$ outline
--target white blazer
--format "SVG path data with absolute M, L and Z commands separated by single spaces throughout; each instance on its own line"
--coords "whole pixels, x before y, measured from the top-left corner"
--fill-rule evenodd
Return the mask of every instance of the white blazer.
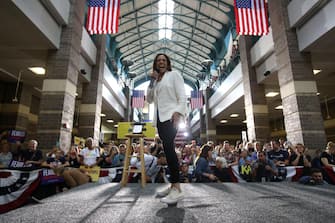
M 184 116 L 185 116 L 187 111 L 186 102 L 187 98 L 185 92 L 184 81 L 182 76 L 179 72 L 175 71 L 169 71 L 164 74 L 163 78 L 159 82 L 155 81 L 152 88 L 148 87 L 147 92 L 147 99 L 148 103 L 154 102 L 154 113 L 153 126 L 157 126 L 157 108 L 159 113 L 159 118 L 161 122 L 164 122 L 171 119 L 174 112 L 177 112 Z

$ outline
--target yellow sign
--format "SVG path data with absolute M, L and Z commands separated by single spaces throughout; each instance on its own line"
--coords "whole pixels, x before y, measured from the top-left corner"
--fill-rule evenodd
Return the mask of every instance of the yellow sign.
M 133 122 L 120 122 L 118 123 L 117 134 L 117 138 L 120 139 L 126 139 L 126 135 L 132 132 Z M 154 127 L 153 127 L 151 122 L 149 123 L 145 123 L 144 127 L 143 128 L 143 133 L 145 136 L 145 138 L 154 138 L 156 133 L 156 131 Z
M 243 174 L 247 175 L 251 174 L 251 169 L 250 165 L 242 165 L 241 168 L 241 174 Z
M 76 145 L 80 145 L 84 146 L 85 144 L 85 139 L 81 137 L 74 136 L 74 144 Z
M 90 167 L 80 166 L 80 169 L 83 169 L 91 178 L 92 182 L 97 182 L 99 179 L 100 171 L 100 167 L 98 166 Z

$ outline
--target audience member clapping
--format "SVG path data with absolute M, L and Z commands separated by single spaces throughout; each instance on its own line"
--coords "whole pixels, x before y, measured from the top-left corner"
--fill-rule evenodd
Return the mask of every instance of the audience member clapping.
M 304 167 L 303 171 L 303 175 L 306 176 L 310 175 L 311 163 L 311 158 L 307 153 L 306 155 L 306 150 L 303 144 L 299 143 L 295 145 L 294 152 L 290 157 L 290 165 L 295 166 L 302 166 Z

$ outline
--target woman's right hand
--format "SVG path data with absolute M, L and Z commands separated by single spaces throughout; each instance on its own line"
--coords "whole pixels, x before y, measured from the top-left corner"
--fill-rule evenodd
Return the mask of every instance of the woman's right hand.
M 154 71 L 151 72 L 150 75 L 151 78 L 157 80 L 159 75 L 159 73 L 158 72 L 154 70 Z

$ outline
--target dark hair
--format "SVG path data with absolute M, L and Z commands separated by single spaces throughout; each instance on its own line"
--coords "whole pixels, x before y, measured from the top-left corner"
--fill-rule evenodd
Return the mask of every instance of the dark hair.
M 165 56 L 165 57 L 167 61 L 167 69 L 168 71 L 172 71 L 171 65 L 171 61 L 169 57 L 165 54 L 164 53 L 160 53 L 156 55 L 154 59 L 153 68 L 153 70 L 156 70 L 157 66 L 157 58 L 162 55 Z
M 312 168 L 311 171 L 311 175 L 315 173 L 322 173 L 322 170 L 317 168 Z
M 212 146 L 211 148 L 210 146 L 206 144 L 202 146 L 201 151 L 199 157 L 205 157 L 203 158 L 208 159 L 208 152 L 212 150 Z
M 165 153 L 162 151 L 160 152 L 155 156 L 158 158 L 158 159 L 162 157 L 166 157 Z
M 258 150 L 257 155 L 260 154 L 264 154 L 262 155 L 266 156 L 266 152 L 264 151 L 259 151 Z

